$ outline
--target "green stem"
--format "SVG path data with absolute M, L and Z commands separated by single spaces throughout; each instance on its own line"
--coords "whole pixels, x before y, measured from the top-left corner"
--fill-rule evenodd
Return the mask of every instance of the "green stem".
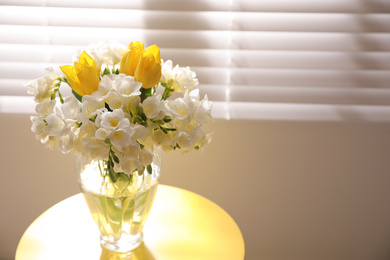
M 144 99 L 145 101 L 146 89 L 142 88 L 141 95 L 140 94 L 141 103 L 143 103 Z

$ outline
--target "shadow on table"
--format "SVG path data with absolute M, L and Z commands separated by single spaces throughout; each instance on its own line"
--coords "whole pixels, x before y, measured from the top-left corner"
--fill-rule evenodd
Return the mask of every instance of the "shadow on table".
M 119 253 L 110 251 L 103 247 L 102 248 L 102 252 L 100 258 L 100 260 L 155 260 L 154 256 L 152 254 L 149 250 L 145 245 L 143 242 L 139 247 L 132 251 L 125 253 Z

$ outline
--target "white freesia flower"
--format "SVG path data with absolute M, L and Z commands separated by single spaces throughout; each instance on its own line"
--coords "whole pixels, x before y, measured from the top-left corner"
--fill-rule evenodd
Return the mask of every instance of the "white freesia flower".
M 126 158 L 124 158 L 122 164 L 121 163 L 121 168 L 123 172 L 129 175 L 133 174 L 133 170 L 134 171 L 138 169 L 142 169 L 142 164 L 138 161 L 140 160 L 134 160 Z
M 112 77 L 113 78 L 113 83 L 114 87 L 122 97 L 126 98 L 131 97 L 138 96 L 141 94 L 140 89 L 142 87 L 142 83 L 140 82 L 135 82 L 134 77 L 128 76 L 124 74 L 120 74 L 118 75 L 113 75 Z M 113 77 L 113 76 L 117 76 L 115 77 Z
M 139 96 L 134 96 L 136 97 L 131 97 L 127 99 L 127 103 L 126 103 L 128 107 L 129 112 L 133 113 L 131 114 L 136 114 L 139 107 L 141 103 L 141 100 Z
M 82 106 L 81 111 L 85 116 L 90 117 L 97 115 L 99 110 L 101 110 L 105 108 L 105 102 L 102 100 L 100 100 L 90 95 L 84 95 L 82 99 Z
M 39 114 L 46 116 L 49 114 L 54 112 L 54 108 L 56 104 L 56 100 L 52 100 L 48 101 L 36 104 L 35 107 L 35 111 Z
M 130 127 L 130 123 L 128 118 L 126 118 L 124 112 L 119 109 L 115 109 L 114 111 L 110 112 L 103 113 L 97 117 L 95 121 L 96 125 L 100 127 L 96 132 L 96 138 L 103 140 L 109 138 L 111 143 L 119 150 L 121 150 L 125 147 L 133 143 L 132 136 L 134 132 L 134 129 Z
M 211 114 L 212 103 L 209 101 L 207 96 L 205 96 L 205 98 L 201 101 L 194 114 L 194 119 L 198 122 L 202 124 L 208 123 L 211 119 L 212 119 Z
M 140 163 L 144 166 L 146 166 L 151 164 L 153 160 L 153 156 L 150 152 L 146 150 L 142 150 L 139 155 L 139 159 Z
M 41 141 L 45 146 L 51 150 L 54 150 L 59 149 L 59 139 L 53 136 L 49 136 L 49 134 L 47 137 L 41 140 Z
M 158 129 L 154 130 L 151 137 L 152 137 L 153 142 L 157 145 L 159 145 L 163 143 L 165 136 L 165 135 L 162 130 Z
M 133 135 L 134 138 L 139 139 L 145 136 L 145 134 L 146 136 L 148 131 L 147 128 L 141 125 L 137 125 L 131 124 L 131 128 L 134 130 Z
M 69 96 L 64 99 L 64 103 L 62 104 L 61 109 L 64 115 L 68 118 L 73 119 L 77 119 L 77 116 L 80 110 L 80 106 L 81 107 L 77 99 L 73 96 Z
M 196 73 L 192 71 L 189 67 L 182 68 L 177 65 L 174 68 L 171 60 L 168 60 L 162 63 L 162 75 L 161 82 L 166 84 L 173 89 L 178 92 L 185 93 L 186 90 L 190 91 L 199 84 L 198 80 L 196 77 Z
M 189 104 L 187 104 L 183 98 L 177 98 L 174 100 L 169 102 L 168 105 L 170 108 L 170 110 L 175 117 L 180 120 L 184 120 L 190 113 L 190 109 Z
M 46 132 L 51 136 L 61 136 L 63 133 L 65 127 L 65 123 L 61 117 L 58 114 L 54 113 L 50 113 L 45 119 L 45 120 L 47 124 L 44 128 L 45 133 Z
M 110 66 L 113 66 L 119 63 L 121 60 L 123 52 L 126 50 L 127 46 L 123 45 L 116 41 L 108 41 L 104 42 L 100 42 L 96 44 L 91 44 L 85 51 L 93 58 L 96 64 L 99 71 L 104 63 Z M 78 50 L 78 52 L 74 58 L 75 61 L 79 61 L 80 55 L 84 50 Z
M 71 151 L 72 150 L 73 140 L 72 135 L 64 135 L 59 138 L 59 150 L 63 153 L 67 153 Z
M 86 149 L 88 152 L 89 157 L 92 158 L 104 160 L 108 157 L 109 150 L 110 150 L 108 145 L 105 143 L 99 140 L 92 140 L 86 145 Z
M 94 137 L 96 132 L 97 132 L 97 128 L 95 124 L 91 121 L 87 121 L 83 123 L 79 129 L 79 137 L 87 138 L 91 138 Z
M 100 101 L 103 101 L 109 105 L 110 109 L 122 109 L 126 110 L 128 104 L 141 94 L 140 90 L 142 83 L 134 81 L 134 77 L 128 76 L 124 74 L 114 75 L 116 74 L 112 74 L 103 76 L 101 82 L 99 83 L 98 90 L 91 95 L 93 97 Z
M 161 95 L 154 95 L 150 97 L 149 97 L 142 102 L 144 112 L 147 117 L 151 119 L 157 120 L 161 120 L 165 117 L 166 113 L 166 111 L 168 108 L 165 101 L 161 101 Z
M 38 140 L 45 139 L 47 136 L 48 135 L 44 128 L 46 124 L 44 120 L 45 119 L 44 116 L 31 116 L 30 118 L 32 122 L 32 126 L 31 128 L 32 132 L 36 135 L 36 139 Z
M 122 154 L 124 155 L 119 158 L 120 162 L 120 166 L 123 171 L 127 174 L 132 174 L 133 172 L 134 171 L 138 169 L 142 169 L 142 165 L 140 161 L 139 160 L 139 155 L 141 151 L 140 147 L 137 145 L 128 145 L 130 146 L 124 148 Z
M 96 118 L 96 125 L 100 126 L 103 128 L 110 130 L 122 129 L 126 128 L 130 126 L 130 122 L 129 121 L 125 116 L 125 115 L 123 111 L 119 109 L 115 109 L 114 111 L 110 112 L 103 113 Z
M 132 141 L 132 137 L 133 129 L 129 128 L 125 129 L 117 129 L 111 132 L 110 136 L 110 140 L 111 144 L 115 146 L 117 149 L 122 150 L 126 147 L 133 143 Z
M 99 83 L 97 91 L 96 91 L 90 95 L 99 100 L 104 100 L 106 96 L 107 95 L 108 95 L 110 91 L 113 87 L 113 81 L 110 76 L 106 75 L 102 77 L 100 83 Z
M 54 75 L 54 69 L 50 67 L 45 69 L 45 76 L 28 82 L 24 84 L 27 88 L 27 93 L 35 95 L 35 102 L 40 103 L 44 102 L 49 100 L 52 94 L 52 89 L 54 88 L 54 84 L 53 84 L 58 77 Z
M 181 150 L 185 152 L 191 151 L 193 148 L 193 141 L 191 137 L 188 133 L 182 132 L 180 132 L 177 137 L 177 143 L 180 147 Z
M 102 128 L 98 128 L 100 129 L 97 129 L 95 133 L 95 137 L 100 140 L 106 140 L 109 136 L 111 132 L 109 129 Z

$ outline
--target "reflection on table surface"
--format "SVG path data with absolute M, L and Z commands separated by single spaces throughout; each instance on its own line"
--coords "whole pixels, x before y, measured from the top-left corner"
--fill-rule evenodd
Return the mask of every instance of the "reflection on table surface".
M 26 231 L 19 243 L 16 254 L 16 260 L 37 259 L 43 260 L 80 259 L 103 260 L 108 259 L 112 260 L 129 259 L 158 260 L 219 259 L 230 260 L 244 259 L 245 250 L 243 237 L 238 227 L 232 218 L 220 207 L 211 201 L 195 193 L 181 189 L 164 185 L 159 185 L 153 206 L 143 231 L 144 235 L 144 242 L 136 249 L 127 253 L 115 253 L 100 247 L 99 239 L 99 231 L 88 209 L 81 193 L 71 197 L 55 205 L 45 212 L 34 221 Z
M 130 252 L 124 253 L 118 253 L 110 251 L 101 246 L 102 252 L 100 258 L 100 260 L 154 260 L 156 259 L 148 248 L 145 244 L 146 243 L 142 243 L 139 247 L 134 250 Z

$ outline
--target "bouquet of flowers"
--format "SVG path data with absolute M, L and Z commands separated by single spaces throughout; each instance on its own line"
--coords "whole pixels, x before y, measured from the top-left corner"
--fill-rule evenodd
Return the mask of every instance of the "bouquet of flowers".
M 55 76 L 53 68 L 47 68 L 45 76 L 26 83 L 28 93 L 35 95 L 35 110 L 38 114 L 31 117 L 33 132 L 40 141 L 48 147 L 66 153 L 73 151 L 91 159 L 103 160 L 108 164 L 110 177 L 114 181 L 117 174 L 131 175 L 135 172 L 142 174 L 153 162 L 153 149 L 156 145 L 166 152 L 176 150 L 187 152 L 200 149 L 210 141 L 210 133 L 204 132 L 203 125 L 211 120 L 211 103 L 206 96 L 201 100 L 197 87 L 198 81 L 195 73 L 188 67 L 173 66 L 172 60 L 161 61 L 159 48 L 155 45 L 145 48 L 143 43 L 133 42 L 127 47 L 118 43 L 110 41 L 89 46 L 86 50 L 76 55 L 74 65 L 60 66 L 63 76 Z M 59 88 L 65 84 L 70 85 L 73 94 L 65 97 Z

